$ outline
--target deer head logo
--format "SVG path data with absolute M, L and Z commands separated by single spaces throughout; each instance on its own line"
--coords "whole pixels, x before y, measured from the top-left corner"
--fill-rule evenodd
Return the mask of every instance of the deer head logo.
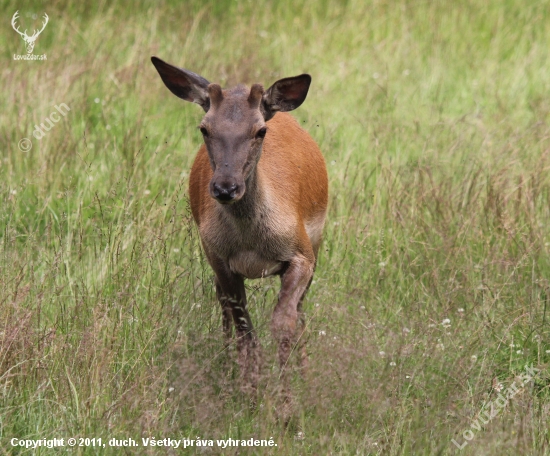
M 38 31 L 34 29 L 34 33 L 30 36 L 27 35 L 26 30 L 22 33 L 19 29 L 19 26 L 16 26 L 16 22 L 19 17 L 18 14 L 18 10 L 13 16 L 11 23 L 14 30 L 21 35 L 25 43 L 26 51 L 27 49 L 27 54 L 31 54 L 33 50 L 36 40 L 40 34 L 46 26 L 49 20 L 48 14 L 44 14 L 44 19 L 42 28 Z

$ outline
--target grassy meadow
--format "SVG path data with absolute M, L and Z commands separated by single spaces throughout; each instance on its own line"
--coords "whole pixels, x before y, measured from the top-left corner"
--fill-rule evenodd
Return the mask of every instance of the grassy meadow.
M 108 2 L 10 1 L 2 1 L 0 131 L 0 454 L 95 454 L 470 455 L 550 455 L 550 1 L 492 0 L 485 1 L 337 0 Z M 314 78 L 307 100 L 293 114 L 317 141 L 326 159 L 330 182 L 330 206 L 317 271 L 306 302 L 309 374 L 292 378 L 296 412 L 287 428 L 277 420 L 278 368 L 269 323 L 279 288 L 278 278 L 247 281 L 249 307 L 262 345 L 263 359 L 258 406 L 252 409 L 240 390 L 235 346 L 225 349 L 212 272 L 202 252 L 187 200 L 188 173 L 202 139 L 197 127 L 204 112 L 197 106 L 175 98 L 164 86 L 150 60 L 152 54 L 228 87 L 241 82 L 271 84 L 279 78 L 307 72 Z M 156 447 L 25 448 L 11 445 L 11 439 L 71 438 L 134 439 L 264 439 L 274 438 L 277 448 L 210 447 L 167 450 Z M 44 12 L 50 21 L 35 43 L 34 54 L 47 54 L 45 61 L 15 61 L 13 55 L 26 53 L 23 41 L 9 23 L 19 9 L 21 29 L 39 28 Z M 63 103 L 70 109 L 38 140 L 32 131 Z M 517 391 L 502 408 L 493 404 L 515 384 Z M 479 418 L 492 407 L 499 413 L 480 427 Z M 522 380 L 527 365 L 540 370 L 531 380 Z M 33 142 L 29 151 L 20 150 L 23 137 Z

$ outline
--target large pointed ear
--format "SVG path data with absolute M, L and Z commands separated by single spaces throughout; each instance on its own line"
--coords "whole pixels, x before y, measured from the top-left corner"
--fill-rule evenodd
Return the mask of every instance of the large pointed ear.
M 299 107 L 304 101 L 307 95 L 309 87 L 311 83 L 311 76 L 308 74 L 301 75 L 282 79 L 276 82 L 267 90 L 263 96 L 261 108 L 263 116 L 266 121 L 270 119 L 275 115 L 278 110 L 283 112 L 291 111 Z
M 209 110 L 210 104 L 207 87 L 210 83 L 202 77 L 190 71 L 173 66 L 154 56 L 150 58 L 158 72 L 167 88 L 175 95 L 185 100 L 199 104 L 203 108 L 206 113 Z

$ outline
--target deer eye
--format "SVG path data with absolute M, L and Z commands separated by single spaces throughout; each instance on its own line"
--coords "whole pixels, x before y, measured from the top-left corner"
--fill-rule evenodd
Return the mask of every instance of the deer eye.
M 262 127 L 256 134 L 256 138 L 265 138 L 267 130 L 267 128 L 266 127 Z
M 208 137 L 209 135 L 208 131 L 205 127 L 201 126 L 199 128 L 201 132 L 204 137 Z

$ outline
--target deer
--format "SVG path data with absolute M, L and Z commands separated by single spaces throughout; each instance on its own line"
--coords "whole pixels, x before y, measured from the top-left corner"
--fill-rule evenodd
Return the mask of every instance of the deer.
M 255 392 L 259 373 L 259 343 L 248 311 L 244 280 L 261 278 L 276 275 L 280 276 L 281 286 L 271 320 L 271 332 L 276 341 L 285 401 L 290 401 L 288 378 L 285 374 L 291 353 L 297 346 L 306 326 L 301 305 L 313 279 L 326 216 L 328 200 L 328 179 L 325 161 L 317 144 L 288 112 L 297 108 L 305 101 L 311 82 L 311 76 L 307 74 L 280 79 L 265 91 L 261 84 L 243 85 L 225 89 L 188 70 L 176 67 L 154 56 L 150 58 L 167 88 L 180 99 L 200 105 L 205 113 L 199 126 L 203 139 L 189 174 L 189 197 L 192 215 L 197 226 L 205 255 L 214 273 L 216 295 L 222 310 L 222 327 L 227 340 L 231 340 L 233 324 L 236 331 L 238 362 L 246 384 Z M 306 367 L 307 355 L 303 345 L 298 352 L 301 366 Z
M 27 29 L 23 32 L 19 31 L 19 26 L 16 26 L 16 22 L 19 17 L 18 15 L 18 11 L 16 11 L 12 18 L 11 24 L 13 28 L 17 33 L 21 35 L 25 43 L 27 54 L 32 54 L 36 40 L 45 28 L 49 20 L 49 16 L 45 13 L 43 17 L 44 19 L 42 28 L 39 30 L 34 30 L 33 35 L 29 36 L 27 34 Z

